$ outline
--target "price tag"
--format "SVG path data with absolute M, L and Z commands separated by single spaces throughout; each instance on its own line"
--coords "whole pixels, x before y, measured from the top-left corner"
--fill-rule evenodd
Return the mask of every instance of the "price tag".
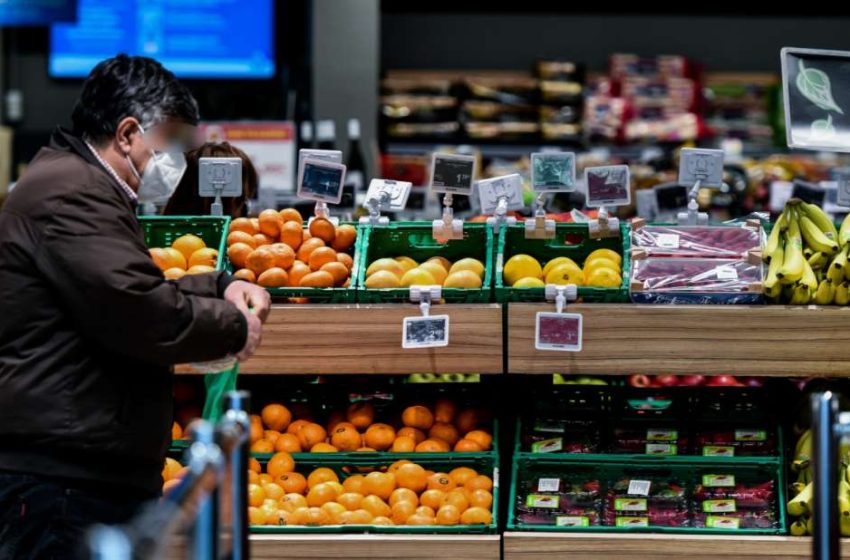
M 677 455 L 677 445 L 668 444 L 664 443 L 647 443 L 645 447 L 645 453 L 649 455 Z
M 605 206 L 622 206 L 631 204 L 629 167 L 625 165 L 590 167 L 585 169 L 585 181 L 587 192 L 586 206 L 593 208 Z
M 582 315 L 574 313 L 538 312 L 536 318 L 535 346 L 537 350 L 543 350 L 577 352 L 582 349 Z
M 678 438 L 678 434 L 677 430 L 653 429 L 648 429 L 647 432 L 646 439 L 649 441 L 676 441 Z
M 721 266 L 716 268 L 716 275 L 717 279 L 722 280 L 738 280 L 738 275 L 736 270 L 731 266 Z
M 435 315 L 433 316 L 423 316 L 405 317 L 403 320 L 403 327 L 402 348 L 409 349 L 443 347 L 448 346 L 449 340 L 449 315 Z
M 836 202 L 837 206 L 846 208 L 850 206 L 850 172 L 846 171 L 836 172 L 837 179 L 836 184 Z
M 475 156 L 435 153 L 432 162 L 430 191 L 437 193 L 449 193 L 470 196 L 472 188 L 475 166 Z
M 722 499 L 720 500 L 706 500 L 702 502 L 702 511 L 708 513 L 732 513 L 736 512 L 736 503 L 734 499 Z
M 682 148 L 680 156 L 680 164 L 678 178 L 678 183 L 685 185 L 694 185 L 697 181 L 701 181 L 701 187 L 713 187 L 718 188 L 722 186 L 723 172 L 723 151 L 719 149 Z
M 587 527 L 590 525 L 588 517 L 584 516 L 556 516 L 555 521 L 555 525 L 561 527 Z
M 363 206 L 368 208 L 371 200 L 381 204 L 383 210 L 390 211 L 400 211 L 405 209 L 412 186 L 411 182 L 387 180 L 388 179 L 373 179 L 370 183 Z
M 706 527 L 718 529 L 738 529 L 740 526 L 740 518 L 717 516 L 706 516 Z
M 650 489 L 651 485 L 651 481 L 645 480 L 637 480 L 633 479 L 629 481 L 628 491 L 627 491 L 629 495 L 644 496 L 648 496 Z
M 735 476 L 726 474 L 707 474 L 702 476 L 702 485 L 708 487 L 735 487 Z
M 659 234 L 656 238 L 656 244 L 659 248 L 678 249 L 679 247 L 679 235 L 675 234 Z
M 203 157 L 198 159 L 199 165 L 198 171 L 199 179 L 199 195 L 203 197 L 213 197 L 217 196 L 232 197 L 241 196 L 243 190 L 242 177 L 242 159 L 237 157 Z
M 531 450 L 536 453 L 552 453 L 562 451 L 563 447 L 563 443 L 562 438 L 552 438 L 532 443 Z
M 746 442 L 763 442 L 767 440 L 767 433 L 763 430 L 752 430 L 742 429 L 740 430 L 735 430 L 735 441 Z
M 520 210 L 524 208 L 522 185 L 522 180 L 520 174 L 512 174 L 479 181 L 476 186 L 477 188 L 482 214 L 492 214 L 496 211 L 500 199 L 505 199 L 507 211 L 516 210 Z
M 575 163 L 575 154 L 571 152 L 547 152 L 531 153 L 532 188 L 535 193 L 558 192 L 571 192 L 576 190 Z
M 302 162 L 298 180 L 298 189 L 297 194 L 299 198 L 321 202 L 338 204 L 342 197 L 346 168 L 344 164 L 310 158 L 306 158 Z
M 560 488 L 560 479 L 556 478 L 540 478 L 538 481 L 538 492 L 558 492 Z
M 629 517 L 619 516 L 615 518 L 615 527 L 649 527 L 649 517 Z
M 559 496 L 557 495 L 529 494 L 526 500 L 526 506 L 530 508 L 553 509 L 557 509 L 559 506 Z
M 733 457 L 735 453 L 735 450 L 733 446 L 703 446 L 703 456 L 714 457 Z
M 625 511 L 640 512 L 647 511 L 647 499 L 623 498 L 614 499 L 614 509 L 617 511 Z

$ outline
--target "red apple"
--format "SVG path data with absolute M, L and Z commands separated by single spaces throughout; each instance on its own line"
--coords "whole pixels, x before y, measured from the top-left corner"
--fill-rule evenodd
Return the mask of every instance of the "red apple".
M 709 376 L 706 385 L 714 387 L 729 386 L 739 387 L 744 385 L 737 380 L 734 376 L 724 375 L 720 375 L 716 376 Z
M 679 377 L 675 375 L 657 375 L 654 379 L 654 384 L 663 387 L 671 387 L 679 385 Z
M 705 381 L 705 376 L 701 375 L 684 375 L 679 378 L 679 386 L 697 386 L 702 385 Z
M 635 374 L 630 376 L 628 381 L 630 386 L 634 387 L 645 388 L 651 386 L 651 382 L 650 378 L 646 375 L 640 374 Z

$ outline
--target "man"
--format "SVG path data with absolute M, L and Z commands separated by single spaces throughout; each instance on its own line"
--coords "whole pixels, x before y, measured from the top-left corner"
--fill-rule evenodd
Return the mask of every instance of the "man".
M 136 215 L 136 204 L 167 198 L 180 179 L 186 163 L 177 145 L 190 135 L 199 118 L 196 101 L 171 73 L 152 59 L 122 55 L 100 63 L 86 81 L 72 115 L 73 131 L 56 130 L 49 145 L 39 152 L 0 212 L 0 545 L 0 558 L 66 558 L 80 551 L 86 529 L 90 524 L 127 522 L 143 502 L 157 496 L 162 485 L 161 472 L 172 420 L 172 364 L 222 358 L 230 353 L 244 360 L 256 350 L 270 301 L 264 289 L 215 273 L 186 277 L 176 282 L 166 281 L 149 256 Z

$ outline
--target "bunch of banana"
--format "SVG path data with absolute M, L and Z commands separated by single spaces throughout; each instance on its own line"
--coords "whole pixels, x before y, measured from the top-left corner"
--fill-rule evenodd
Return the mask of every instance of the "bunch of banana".
M 814 303 L 820 305 L 850 305 L 850 261 L 847 256 L 850 249 L 850 214 L 837 231 L 828 215 L 818 206 L 796 199 L 790 199 L 774 225 L 763 251 L 763 257 L 768 264 L 768 268 L 764 283 L 765 294 L 771 302 L 798 305 Z

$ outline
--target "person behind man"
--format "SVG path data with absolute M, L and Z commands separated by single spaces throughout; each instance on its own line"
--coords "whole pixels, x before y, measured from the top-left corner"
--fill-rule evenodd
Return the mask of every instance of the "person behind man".
M 126 523 L 144 502 L 159 495 L 162 483 L 161 468 L 170 439 L 173 364 L 218 359 L 230 354 L 244 360 L 256 350 L 269 306 L 269 295 L 262 289 L 217 272 L 167 282 L 150 257 L 136 215 L 136 205 L 171 195 L 185 168 L 181 140 L 191 137 L 199 118 L 196 100 L 174 76 L 153 59 L 121 55 L 98 64 L 85 82 L 72 114 L 73 130 L 56 129 L 49 144 L 38 153 L 0 211 L 0 489 L 0 558 L 68 558 L 80 553 L 85 529 L 93 523 Z

